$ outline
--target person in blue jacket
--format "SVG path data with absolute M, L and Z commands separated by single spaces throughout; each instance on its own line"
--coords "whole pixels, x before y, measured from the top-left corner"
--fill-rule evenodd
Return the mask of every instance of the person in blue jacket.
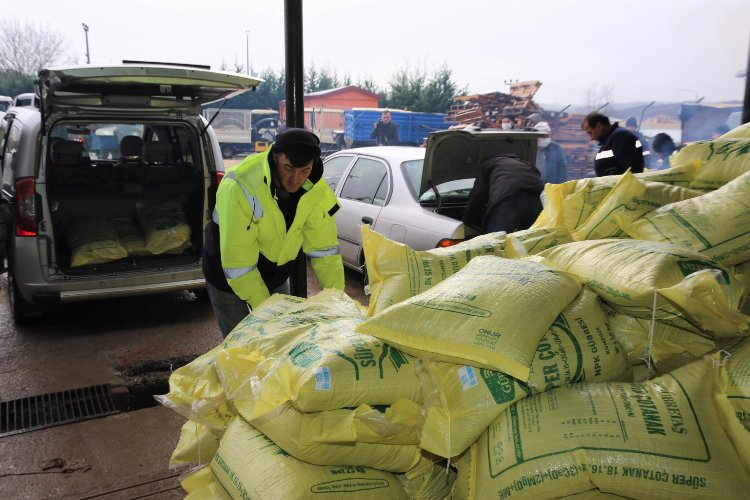
M 642 173 L 644 168 L 644 161 L 642 145 L 636 136 L 625 128 L 620 128 L 617 122 L 611 124 L 608 117 L 598 112 L 592 112 L 583 117 L 582 128 L 592 140 L 598 141 L 600 148 L 594 159 L 594 168 L 596 176 L 619 175 L 630 169 L 632 173 Z
M 549 137 L 538 140 L 538 147 L 535 165 L 540 172 L 545 183 L 559 184 L 568 181 L 567 170 L 567 164 L 564 151 L 560 145 Z M 535 130 L 551 134 L 551 128 L 548 122 L 539 122 L 534 127 Z

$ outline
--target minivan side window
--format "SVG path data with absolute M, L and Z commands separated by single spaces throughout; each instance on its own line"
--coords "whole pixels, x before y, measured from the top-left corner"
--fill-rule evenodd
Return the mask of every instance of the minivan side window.
M 346 198 L 380 206 L 384 205 L 388 187 L 387 172 L 386 166 L 382 162 L 367 158 L 359 158 L 354 165 L 346 179 L 340 197 Z

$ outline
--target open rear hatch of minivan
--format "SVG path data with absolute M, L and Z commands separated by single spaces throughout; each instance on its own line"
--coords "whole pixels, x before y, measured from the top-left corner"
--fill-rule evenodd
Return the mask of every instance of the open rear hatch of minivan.
M 38 79 L 45 121 L 44 156 L 37 182 L 46 194 L 45 216 L 51 222 L 49 274 L 82 275 L 108 273 L 136 273 L 185 267 L 199 268 L 204 227 L 213 208 L 209 192 L 217 184 L 215 157 L 201 112 L 201 105 L 254 88 L 261 80 L 240 75 L 209 71 L 203 68 L 153 64 L 132 64 L 108 67 L 90 66 L 42 70 Z
M 545 133 L 526 130 L 511 130 L 467 128 L 432 132 L 428 137 L 419 191 L 420 204 L 426 208 L 432 209 L 438 213 L 461 221 L 468 199 L 482 159 L 497 153 L 505 153 L 514 154 L 535 165 L 538 139 L 549 136 Z

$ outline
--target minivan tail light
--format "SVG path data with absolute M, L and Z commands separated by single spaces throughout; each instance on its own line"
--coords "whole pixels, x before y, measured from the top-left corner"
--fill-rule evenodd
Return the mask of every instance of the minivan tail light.
M 465 240 L 457 239 L 451 239 L 445 238 L 440 240 L 437 244 L 437 248 L 443 248 L 452 246 L 463 242 Z
M 33 177 L 25 177 L 16 179 L 15 188 L 15 235 L 19 237 L 30 237 L 37 236 L 36 198 L 35 187 L 35 181 Z
M 217 188 L 218 186 L 224 177 L 225 176 L 225 172 L 221 171 L 216 171 L 215 174 L 215 179 Z

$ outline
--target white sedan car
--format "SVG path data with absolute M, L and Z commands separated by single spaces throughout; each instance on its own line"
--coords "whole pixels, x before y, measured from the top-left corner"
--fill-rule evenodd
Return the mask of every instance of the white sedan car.
M 493 130 L 489 131 L 448 130 L 434 133 L 429 136 L 427 148 L 404 146 L 387 146 L 346 149 L 328 156 L 324 161 L 324 176 L 343 206 L 335 215 L 342 258 L 347 267 L 363 272 L 364 262 L 361 237 L 361 226 L 365 224 L 392 240 L 404 243 L 417 251 L 455 244 L 476 234 L 467 234 L 462 218 L 480 161 L 484 157 L 497 152 L 513 153 L 534 163 L 536 155 L 537 139 L 547 135 L 538 132 Z

